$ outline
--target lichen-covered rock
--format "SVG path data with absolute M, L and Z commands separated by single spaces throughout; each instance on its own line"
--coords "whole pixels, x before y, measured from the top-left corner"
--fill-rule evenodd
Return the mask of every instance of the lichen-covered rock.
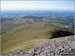
M 62 39 L 56 39 L 50 40 L 50 41 L 46 43 L 41 45 L 34 48 L 33 47 L 34 50 L 30 52 L 29 56 L 67 56 L 65 55 L 70 56 L 75 56 L 75 37 L 71 36 L 73 37 L 69 36 L 71 37 L 60 38 Z M 31 50 L 32 50 L 32 49 L 31 48 Z

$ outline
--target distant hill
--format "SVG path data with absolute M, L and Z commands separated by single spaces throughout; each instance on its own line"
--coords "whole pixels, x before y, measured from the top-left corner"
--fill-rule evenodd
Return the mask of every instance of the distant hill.
M 34 16 L 24 16 L 23 18 L 35 19 L 42 19 L 42 17 Z

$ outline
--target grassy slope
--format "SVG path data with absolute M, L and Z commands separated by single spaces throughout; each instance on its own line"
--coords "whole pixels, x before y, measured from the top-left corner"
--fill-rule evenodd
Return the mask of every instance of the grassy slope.
M 2 36 L 2 51 L 7 51 L 7 49 L 9 53 L 11 53 L 15 50 L 16 51 L 23 49 L 26 49 L 24 50 L 29 49 L 35 46 L 36 43 L 40 43 L 48 40 L 48 38 L 49 40 L 51 36 L 52 38 L 52 34 L 51 34 L 53 31 L 62 29 L 63 30 L 68 30 L 70 29 L 66 29 L 58 27 L 48 25 L 40 24 L 42 23 L 38 24 L 30 25 L 20 26 L 22 27 L 15 29 L 17 30 L 13 30 L 10 32 L 8 32 L 3 35 Z M 38 41 L 37 42 L 37 40 L 38 40 Z M 14 50 L 14 48 L 15 48 L 15 49 Z M 16 49 L 17 48 L 19 49 Z

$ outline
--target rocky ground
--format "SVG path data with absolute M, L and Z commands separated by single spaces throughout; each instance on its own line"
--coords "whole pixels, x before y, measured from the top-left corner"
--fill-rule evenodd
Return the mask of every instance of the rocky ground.
M 20 50 L 20 51 L 13 54 L 5 55 L 6 56 L 75 56 L 75 37 L 73 36 L 69 36 L 71 37 L 66 37 L 53 39 L 45 43 L 44 43 L 41 45 L 36 46 L 36 47 L 29 50 Z

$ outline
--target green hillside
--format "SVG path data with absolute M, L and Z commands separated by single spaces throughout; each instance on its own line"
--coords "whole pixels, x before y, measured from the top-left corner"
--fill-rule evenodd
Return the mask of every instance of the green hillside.
M 15 52 L 23 49 L 24 50 L 31 49 L 31 48 L 40 43 L 47 41 L 52 38 L 54 38 L 53 34 L 57 31 L 61 30 L 65 32 L 66 31 L 71 33 L 75 33 L 73 31 L 75 30 L 71 28 L 63 28 L 54 26 L 49 24 L 40 23 L 38 24 L 30 24 L 24 25 L 14 30 L 8 32 L 4 34 L 2 34 L 1 41 L 2 39 L 1 43 L 2 41 L 2 54 L 13 53 L 13 50 Z M 36 44 L 36 43 L 37 43 L 37 44 Z

